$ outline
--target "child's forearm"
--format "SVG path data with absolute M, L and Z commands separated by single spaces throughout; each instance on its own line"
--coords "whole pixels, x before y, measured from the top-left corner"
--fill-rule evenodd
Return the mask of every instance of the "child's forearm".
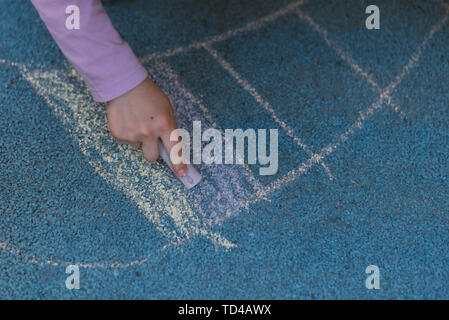
M 96 101 L 103 102 L 109 101 L 127 92 L 135 87 L 147 77 L 147 73 L 137 59 L 129 46 L 119 35 L 112 25 L 99 0 L 73 0 L 69 1 L 57 0 L 31 0 L 53 37 L 64 54 L 75 67 L 87 83 Z M 66 20 L 68 16 L 65 8 L 70 5 L 76 5 L 80 10 L 80 28 L 71 30 L 66 27 Z

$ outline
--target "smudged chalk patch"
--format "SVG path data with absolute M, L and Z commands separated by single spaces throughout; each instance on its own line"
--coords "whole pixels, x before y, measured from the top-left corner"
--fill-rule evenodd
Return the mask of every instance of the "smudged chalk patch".
M 242 212 L 242 210 L 248 210 L 248 200 L 253 193 L 262 193 L 263 186 L 252 173 L 247 166 L 237 165 L 207 165 L 203 164 L 198 166 L 203 176 L 204 181 L 188 192 L 189 196 L 197 209 L 201 212 L 210 223 L 221 223 L 226 219 Z M 159 61 L 153 61 L 153 63 L 148 69 L 151 77 L 164 91 L 169 97 L 174 108 L 178 126 L 192 132 L 193 121 L 201 121 L 203 130 L 211 127 L 221 131 L 200 99 L 193 95 L 182 83 L 178 76 L 167 63 Z

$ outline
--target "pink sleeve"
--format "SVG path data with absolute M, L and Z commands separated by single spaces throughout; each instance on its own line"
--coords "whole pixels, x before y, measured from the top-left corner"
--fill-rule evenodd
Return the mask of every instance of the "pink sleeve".
M 127 43 L 120 37 L 103 8 L 100 0 L 31 0 L 51 34 L 66 57 L 74 66 L 84 79 L 89 87 L 95 100 L 101 102 L 109 101 L 123 94 L 137 86 L 147 77 L 147 73 L 136 57 Z M 71 30 L 66 27 L 66 19 L 71 15 L 66 13 L 66 8 L 71 5 L 79 7 L 80 28 Z

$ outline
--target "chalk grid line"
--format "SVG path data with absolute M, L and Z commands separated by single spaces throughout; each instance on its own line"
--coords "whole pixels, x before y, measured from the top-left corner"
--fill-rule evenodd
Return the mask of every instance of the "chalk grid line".
M 360 77 L 365 79 L 372 87 L 372 89 L 380 93 L 383 91 L 379 84 L 375 81 L 371 75 L 360 67 L 355 60 L 347 51 L 343 50 L 339 44 L 329 38 L 329 34 L 328 30 L 323 27 L 319 25 L 308 15 L 303 12 L 300 8 L 296 8 L 294 13 L 302 20 L 306 22 L 309 26 L 311 28 L 319 34 L 328 46 L 332 48 L 345 63 L 351 67 Z M 387 104 L 391 107 L 397 112 L 404 118 L 406 114 L 388 98 Z
M 338 139 L 338 141 L 323 148 L 317 155 L 318 159 L 322 159 L 328 156 L 336 150 L 343 143 L 349 139 L 355 133 L 357 129 L 362 129 L 363 125 L 367 118 L 382 108 L 384 103 L 392 107 L 396 111 L 400 111 L 397 106 L 391 102 L 391 95 L 396 88 L 418 63 L 427 44 L 449 19 L 449 5 L 443 2 L 440 4 L 445 8 L 445 13 L 435 25 L 431 29 L 422 42 L 411 56 L 408 62 L 403 68 L 400 74 L 387 86 L 379 92 L 378 100 L 365 110 L 359 112 L 359 117 Z M 317 159 L 311 157 L 299 167 L 292 170 L 281 178 L 275 181 L 267 187 L 263 196 L 266 197 L 267 193 L 271 193 L 280 188 L 286 183 L 294 181 L 298 178 L 303 175 L 317 163 Z M 332 42 L 324 40 L 328 45 L 340 55 L 343 60 L 363 78 L 365 78 L 375 89 L 380 88 L 378 84 L 372 80 L 371 76 L 360 68 L 351 57 Z M 327 39 L 327 32 L 312 20 L 309 16 L 297 11 L 299 17 L 306 19 L 317 32 Z M 248 203 L 257 203 L 260 199 L 256 194 Z
M 299 137 L 294 134 L 294 130 L 285 122 L 278 117 L 275 111 L 271 105 L 265 100 L 262 97 L 250 83 L 246 80 L 233 68 L 231 64 L 222 58 L 218 53 L 218 52 L 208 45 L 203 45 L 203 48 L 217 61 L 219 65 L 231 75 L 241 87 L 251 95 L 261 107 L 270 113 L 275 123 L 279 125 L 285 130 L 286 134 L 296 142 L 309 156 L 314 157 L 316 156 L 304 142 Z M 320 159 L 319 161 L 325 170 L 328 175 L 330 179 L 334 179 L 329 169 L 325 163 Z
M 209 38 L 204 41 L 197 41 L 185 47 L 180 47 L 162 52 L 157 52 L 146 56 L 141 60 L 146 63 L 156 60 L 173 56 L 195 49 L 205 49 L 216 61 L 219 65 L 233 77 L 235 81 L 249 93 L 261 107 L 270 112 L 274 121 L 280 125 L 286 132 L 310 157 L 298 167 L 266 186 L 245 203 L 245 205 L 255 203 L 261 200 L 267 200 L 267 195 L 279 189 L 286 184 L 295 180 L 306 173 L 316 164 L 321 164 L 330 178 L 334 179 L 324 160 L 328 156 L 353 135 L 357 129 L 362 129 L 364 121 L 376 111 L 382 109 L 384 103 L 389 106 L 404 118 L 406 114 L 397 105 L 393 103 L 391 95 L 394 90 L 417 64 L 426 45 L 448 20 L 449 5 L 444 2 L 439 2 L 445 10 L 445 14 L 433 27 L 412 55 L 400 74 L 386 87 L 382 89 L 370 74 L 361 68 L 350 54 L 342 49 L 340 45 L 331 39 L 327 30 L 318 24 L 308 15 L 303 12 L 300 8 L 305 1 L 297 1 L 268 15 L 249 23 L 243 27 L 237 28 Z M 294 135 L 293 129 L 277 116 L 270 104 L 264 100 L 254 87 L 235 70 L 230 63 L 223 59 L 216 50 L 211 47 L 215 43 L 227 40 L 239 34 L 257 30 L 287 14 L 294 14 L 303 21 L 313 30 L 319 34 L 327 45 L 360 77 L 368 82 L 379 95 L 378 100 L 365 110 L 359 112 L 359 118 L 339 137 L 335 143 L 321 149 L 319 153 L 314 153 L 304 144 L 300 138 Z
M 301 6 L 304 2 L 303 0 L 299 0 L 291 3 L 271 13 L 248 23 L 245 26 L 232 29 L 217 35 L 210 37 L 203 41 L 196 41 L 186 46 L 181 46 L 161 52 L 157 52 L 143 56 L 141 59 L 141 63 L 148 63 L 156 60 L 160 60 L 193 50 L 194 49 L 200 49 L 204 46 L 212 45 L 212 44 L 226 40 L 238 35 L 257 30 L 283 16 L 294 12 L 295 8 Z
M 218 35 L 211 37 L 204 41 L 197 41 L 185 47 L 180 47 L 160 53 L 156 53 L 145 56 L 141 59 L 142 63 L 146 63 L 159 60 L 176 55 L 181 53 L 185 53 L 193 49 L 205 49 L 237 82 L 241 86 L 254 98 L 259 105 L 270 113 L 274 121 L 284 129 L 289 137 L 293 139 L 309 156 L 317 158 L 315 154 L 310 149 L 302 140 L 294 134 L 294 130 L 278 117 L 272 106 L 265 100 L 262 97 L 251 84 L 237 73 L 237 71 L 210 46 L 215 43 L 230 39 L 232 37 L 246 32 L 258 30 L 267 24 L 276 20 L 282 16 L 292 13 L 301 6 L 305 2 L 301 0 L 292 3 L 274 12 L 249 23 L 242 27 L 233 29 Z M 320 159 L 319 161 L 328 175 L 329 179 L 333 180 L 333 176 L 327 165 Z M 201 111 L 206 108 L 200 107 Z M 204 114 L 207 118 L 208 113 Z

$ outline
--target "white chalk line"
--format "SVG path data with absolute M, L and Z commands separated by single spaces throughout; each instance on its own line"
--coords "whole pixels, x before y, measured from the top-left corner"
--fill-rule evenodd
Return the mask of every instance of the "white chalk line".
M 207 46 L 214 44 L 214 43 L 223 41 L 240 34 L 260 29 L 265 25 L 276 20 L 281 17 L 290 13 L 296 8 L 302 5 L 304 1 L 300 0 L 291 3 L 279 9 L 272 13 L 250 22 L 245 25 L 208 38 L 203 41 L 196 41 L 186 46 L 182 46 L 162 52 L 158 52 L 147 55 L 141 58 L 141 60 L 144 64 L 153 60 L 158 60 L 176 55 L 178 54 L 185 53 L 193 49 L 199 49 L 206 45 Z
M 236 246 L 232 243 L 217 234 L 205 229 L 203 225 L 193 213 L 185 211 L 189 208 L 187 201 L 179 189 L 175 197 L 172 197 L 156 208 L 162 207 L 166 209 L 147 211 L 153 208 L 146 198 L 146 193 L 134 188 L 133 184 L 126 175 L 122 175 L 119 171 L 124 168 L 123 159 L 113 159 L 110 155 L 104 154 L 103 150 L 99 150 L 101 143 L 91 145 L 107 163 L 118 165 L 120 170 L 114 172 L 105 172 L 102 165 L 90 157 L 90 152 L 83 141 L 77 136 L 73 121 L 59 106 L 50 99 L 48 95 L 53 88 L 45 88 L 41 86 L 38 79 L 47 77 L 52 80 L 54 84 L 66 86 L 66 92 L 72 95 L 67 103 L 74 109 L 79 124 L 84 123 L 86 127 L 81 129 L 86 130 L 89 134 L 81 134 L 82 137 L 92 136 L 92 128 L 87 127 L 93 121 L 89 117 L 87 104 L 79 108 L 76 92 L 70 85 L 51 73 L 41 72 L 30 72 L 24 65 L 0 59 L 0 63 L 17 68 L 21 73 L 24 79 L 28 81 L 39 96 L 41 96 L 68 129 L 69 133 L 78 144 L 82 153 L 86 156 L 89 163 L 96 173 L 108 182 L 122 190 L 129 198 L 135 202 L 144 215 L 169 242 L 169 246 L 176 246 L 196 235 L 202 236 L 209 240 L 216 246 L 222 246 L 228 249 Z M 90 263 L 77 262 L 72 264 L 87 268 L 123 268 L 142 264 L 148 262 L 148 256 L 128 262 L 115 262 L 108 264 L 96 262 Z M 67 263 L 34 258 L 33 255 L 3 244 L 0 248 L 9 248 L 8 252 L 19 252 L 27 257 L 29 261 L 42 265 L 59 266 Z M 159 173 L 163 177 L 162 171 L 157 169 L 150 172 L 149 166 L 143 164 L 141 168 L 137 166 L 133 172 L 146 171 L 140 172 L 140 176 L 150 176 Z M 134 160 L 130 163 L 140 163 L 136 151 L 128 146 L 122 146 L 124 152 Z M 160 219 L 170 218 L 178 228 L 180 234 L 173 230 L 167 230 L 164 226 L 165 222 Z M 108 135 L 103 137 L 97 137 L 100 141 L 111 139 Z M 179 207 L 183 207 L 183 211 L 179 212 Z
M 248 201 L 250 205 L 258 202 L 268 195 L 279 189 L 287 183 L 294 181 L 306 173 L 316 164 L 334 152 L 342 144 L 355 134 L 356 130 L 361 130 L 366 119 L 382 108 L 385 103 L 391 103 L 391 96 L 393 92 L 418 63 L 422 55 L 424 49 L 427 44 L 449 19 L 449 5 L 444 4 L 445 12 L 443 16 L 431 29 L 422 42 L 411 56 L 408 62 L 403 68 L 400 74 L 386 87 L 379 94 L 378 100 L 365 110 L 360 111 L 357 120 L 342 134 L 341 134 L 336 142 L 324 148 L 317 154 L 311 157 L 300 166 L 291 170 L 291 171 L 269 185 L 265 189 L 263 194 L 257 194 Z
M 115 262 L 108 264 L 100 262 L 83 263 L 81 262 L 55 261 L 48 259 L 37 257 L 26 252 L 18 249 L 4 242 L 0 242 L 0 249 L 25 261 L 42 267 L 46 266 L 55 267 L 62 267 L 70 265 L 75 265 L 81 268 L 92 269 L 100 268 L 103 269 L 115 269 L 113 268 L 124 269 L 130 267 L 134 267 L 148 263 L 150 261 L 149 258 L 145 258 L 131 261 L 126 263 L 120 262 Z M 163 251 L 160 249 L 156 251 L 158 252 Z
M 368 83 L 380 93 L 382 89 L 380 87 L 370 74 L 363 70 L 351 56 L 344 50 L 334 41 L 329 38 L 329 34 L 328 30 L 321 26 L 313 20 L 310 16 L 306 14 L 299 8 L 295 8 L 294 12 L 299 18 L 307 23 L 314 31 L 320 35 L 327 45 L 333 49 L 340 57 L 344 61 L 360 76 L 368 81 Z
M 278 117 L 273 107 L 265 100 L 262 97 L 251 84 L 238 73 L 231 65 L 231 64 L 222 58 L 215 49 L 207 45 L 204 45 L 203 48 L 216 60 L 218 64 L 232 76 L 240 86 L 252 96 L 261 107 L 270 113 L 273 120 L 285 130 L 286 134 L 296 142 L 309 156 L 314 157 L 315 155 L 303 141 L 299 137 L 295 135 L 294 130 L 285 122 Z M 324 162 L 320 160 L 320 163 L 323 167 L 331 180 L 334 178 L 327 166 Z
M 376 92 L 380 93 L 382 89 L 379 85 L 369 73 L 362 69 L 353 57 L 338 44 L 336 42 L 329 38 L 329 33 L 327 29 L 321 26 L 313 20 L 310 16 L 306 14 L 298 7 L 294 11 L 297 16 L 302 20 L 306 22 L 314 31 L 318 33 L 329 47 L 333 49 L 342 60 L 362 78 L 366 80 L 372 87 Z M 406 117 L 405 113 L 396 105 L 389 99 L 386 103 L 393 108 L 393 110 L 399 113 L 403 119 Z

